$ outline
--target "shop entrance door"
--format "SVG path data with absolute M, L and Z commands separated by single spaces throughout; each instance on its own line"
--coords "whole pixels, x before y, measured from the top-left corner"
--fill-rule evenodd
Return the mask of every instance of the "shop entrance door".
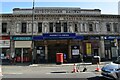
M 45 61 L 45 47 L 43 46 L 38 46 L 37 49 L 36 62 L 39 63 L 44 63 Z
M 106 51 L 105 49 L 105 56 L 106 60 L 111 60 L 112 56 L 111 58 L 111 50 L 107 49 Z
M 48 45 L 48 62 L 50 62 L 55 63 L 56 61 L 56 53 L 63 53 L 65 56 L 67 60 L 68 56 L 68 45 L 64 44 L 54 44 L 52 45 Z
M 97 48 L 92 50 L 94 51 L 93 54 L 94 52 L 94 56 L 99 56 L 99 53 Z

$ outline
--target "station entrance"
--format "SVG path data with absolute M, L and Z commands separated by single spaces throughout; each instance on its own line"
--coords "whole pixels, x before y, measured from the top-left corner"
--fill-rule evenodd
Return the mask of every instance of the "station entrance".
M 68 45 L 67 44 L 55 43 L 57 44 L 52 44 L 48 45 L 48 62 L 53 63 L 57 62 L 56 61 L 56 53 L 63 53 L 64 57 L 63 55 L 63 59 L 67 61 L 68 57 L 68 53 L 69 49 L 68 51 Z

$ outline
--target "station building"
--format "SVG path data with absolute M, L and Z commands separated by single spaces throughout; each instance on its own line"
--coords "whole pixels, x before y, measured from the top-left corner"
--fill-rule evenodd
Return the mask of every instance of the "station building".
M 34 59 L 36 63 L 55 62 L 56 62 L 56 53 L 63 53 L 64 55 L 64 62 L 80 62 L 83 57 L 86 61 L 88 61 L 94 56 L 100 56 L 101 60 L 111 60 L 119 56 L 120 54 L 120 22 L 119 24 L 120 15 L 101 14 L 101 10 L 97 9 L 86 9 L 67 7 L 35 7 L 35 9 L 33 10 L 29 8 L 30 9 L 25 9 L 15 8 L 13 9 L 13 13 L 7 14 L 2 14 L 0 15 L 1 19 L 0 24 L 0 32 L 1 36 L 0 43 L 2 49 L 2 53 L 6 56 L 7 55 L 11 55 L 9 56 L 15 55 L 17 59 L 15 60 L 18 62 L 30 62 L 32 58 Z M 34 47 L 32 50 L 32 46 L 34 46 Z

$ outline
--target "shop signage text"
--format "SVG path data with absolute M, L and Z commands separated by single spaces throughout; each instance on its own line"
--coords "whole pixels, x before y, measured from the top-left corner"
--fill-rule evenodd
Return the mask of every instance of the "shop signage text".
M 44 33 L 43 36 L 44 39 L 62 39 L 75 38 L 76 36 L 76 34 L 74 33 Z
M 10 40 L 0 40 L 0 47 L 5 48 L 7 47 L 8 49 L 10 46 Z
M 120 39 L 120 36 L 105 36 L 104 39 Z
M 32 37 L 13 37 L 13 40 L 24 40 L 22 41 L 26 40 L 24 41 L 28 40 L 32 40 Z

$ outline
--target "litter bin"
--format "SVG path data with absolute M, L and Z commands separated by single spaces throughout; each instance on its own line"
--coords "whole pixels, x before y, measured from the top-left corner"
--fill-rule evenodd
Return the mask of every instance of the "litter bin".
M 63 53 L 56 53 L 56 64 L 62 64 L 63 62 Z
M 100 64 L 100 56 L 93 56 L 92 60 L 92 64 Z

